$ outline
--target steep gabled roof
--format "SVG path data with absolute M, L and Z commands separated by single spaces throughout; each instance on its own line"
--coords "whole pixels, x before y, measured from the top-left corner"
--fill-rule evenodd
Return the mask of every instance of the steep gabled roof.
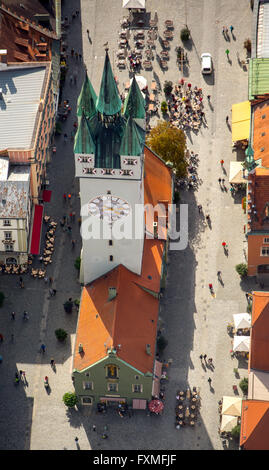
M 122 104 L 112 70 L 107 50 L 106 52 L 105 61 L 102 78 L 99 95 L 97 102 L 97 109 L 101 114 L 109 116 L 115 115 L 121 111 Z
M 140 90 L 134 75 L 134 77 L 132 83 L 129 89 L 129 91 L 124 103 L 124 108 L 123 113 L 126 118 L 130 117 L 135 118 L 139 118 L 144 119 L 145 117 L 145 101 Z
M 93 154 L 95 151 L 95 145 L 92 138 L 86 117 L 83 113 L 82 116 L 80 120 L 74 143 L 74 153 L 77 154 L 82 153 L 89 154 Z
M 269 401 L 257 400 L 243 400 L 242 405 L 241 426 L 240 441 L 240 445 L 244 447 L 245 450 L 269 450 L 269 441 L 268 437 L 269 429 Z
M 84 82 L 80 94 L 78 98 L 77 107 L 77 115 L 81 117 L 83 112 L 87 118 L 89 118 L 93 117 L 96 113 L 96 108 L 97 96 L 89 79 L 87 73 L 86 73 Z

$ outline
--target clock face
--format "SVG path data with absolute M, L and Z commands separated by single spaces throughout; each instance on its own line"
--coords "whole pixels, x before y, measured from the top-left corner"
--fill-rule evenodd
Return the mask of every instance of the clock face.
M 120 218 L 125 217 L 129 215 L 131 210 L 130 205 L 126 201 L 119 197 L 110 195 L 103 195 L 95 198 L 90 201 L 88 205 L 90 215 L 93 215 L 109 223 L 113 223 Z

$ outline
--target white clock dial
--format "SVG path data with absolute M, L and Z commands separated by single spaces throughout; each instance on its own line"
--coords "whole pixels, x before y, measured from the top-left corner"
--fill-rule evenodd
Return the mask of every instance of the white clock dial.
M 88 205 L 89 214 L 100 218 L 110 223 L 112 223 L 120 218 L 128 216 L 130 214 L 131 210 L 130 206 L 127 201 L 121 198 L 116 196 L 107 195 L 103 195 L 95 198 L 90 201 Z

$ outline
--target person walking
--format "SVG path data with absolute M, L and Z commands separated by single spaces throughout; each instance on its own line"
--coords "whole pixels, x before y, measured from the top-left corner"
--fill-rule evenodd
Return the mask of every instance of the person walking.
M 207 95 L 208 102 L 209 100 L 210 102 L 211 95 Z
M 68 138 L 67 134 L 65 132 L 64 137 L 64 143 L 66 143 Z
M 226 52 L 227 58 L 228 60 L 229 58 L 229 51 L 230 53 L 229 49 L 226 49 L 225 54 Z
M 26 310 L 24 310 L 23 315 L 23 320 L 29 320 L 29 318 L 28 314 Z
M 200 204 L 196 207 L 198 207 L 198 212 L 201 213 L 202 211 L 202 205 Z
M 227 114 L 226 118 L 226 122 L 228 125 L 229 120 L 229 116 Z
M 221 180 L 222 181 L 220 177 L 218 180 L 219 184 L 221 184 Z
M 221 281 L 221 271 L 218 271 L 217 274 L 218 280 Z
M 233 32 L 234 28 L 231 24 L 230 29 L 232 36 L 233 34 Z
M 65 192 L 63 195 L 63 202 L 66 202 L 67 197 Z
M 11 342 L 14 342 L 14 334 L 11 334 Z
M 41 344 L 40 349 L 40 350 L 44 355 L 46 348 L 45 344 Z
M 49 277 L 49 284 L 52 285 L 53 281 L 53 277 Z
M 205 353 L 203 356 L 204 361 L 206 362 L 207 355 Z
M 222 242 L 222 246 L 225 250 L 226 246 L 226 242 Z
M 55 362 L 53 358 L 51 358 L 50 363 L 51 367 L 54 368 L 55 364 Z
M 73 238 L 71 242 L 72 246 L 72 248 L 73 250 L 75 246 L 75 242 L 76 242 Z
M 208 382 L 211 388 L 211 386 L 212 380 L 209 376 L 208 381 Z
M 203 357 L 202 353 L 199 357 L 202 362 Z
M 223 168 L 224 162 L 223 158 L 222 160 L 221 158 L 220 163 L 222 168 Z
M 96 425 L 93 424 L 92 427 L 92 429 L 95 433 L 96 431 Z
M 53 296 L 55 296 L 57 292 L 57 291 L 54 287 L 53 292 Z
M 15 320 L 15 317 L 16 315 L 14 311 L 11 313 L 11 319 L 14 320 Z
M 24 288 L 24 285 L 22 277 L 21 276 L 19 280 L 20 284 L 20 288 Z
M 71 51 L 71 57 L 75 56 L 74 55 L 74 51 L 75 53 L 74 48 L 72 48 Z
M 50 287 L 49 292 L 50 296 L 52 297 L 54 294 L 52 287 L 51 289 Z

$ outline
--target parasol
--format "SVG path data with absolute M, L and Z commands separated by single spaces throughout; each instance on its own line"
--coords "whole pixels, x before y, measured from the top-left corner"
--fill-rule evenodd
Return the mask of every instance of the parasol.
M 160 400 L 156 399 L 152 400 L 151 400 L 148 405 L 149 410 L 154 413 L 157 414 L 161 413 L 164 407 L 164 403 Z

